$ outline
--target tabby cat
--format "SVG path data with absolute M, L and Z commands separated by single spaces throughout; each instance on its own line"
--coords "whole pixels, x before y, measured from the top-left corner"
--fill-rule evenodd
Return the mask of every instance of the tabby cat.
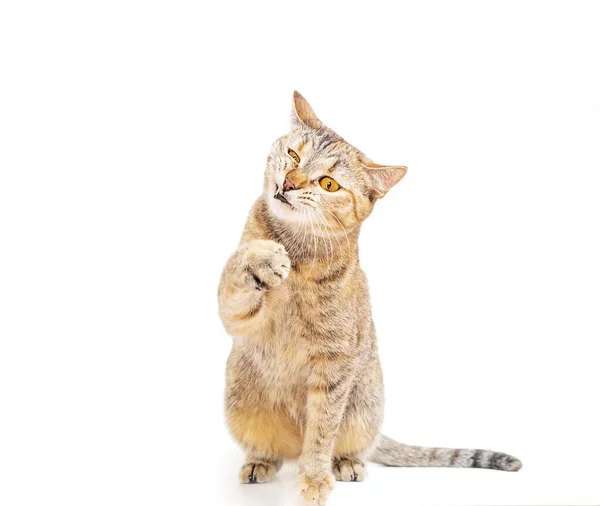
M 225 410 L 228 427 L 247 455 L 238 477 L 244 483 L 262 483 L 272 480 L 285 459 L 298 459 L 298 489 L 307 502 L 323 505 L 335 481 L 363 481 L 365 458 L 388 466 L 471 467 L 516 471 L 522 466 L 519 460 L 506 454 L 485 450 L 427 448 L 400 444 L 380 433 L 384 401 L 382 376 L 366 277 L 359 264 L 358 240 L 361 223 L 372 213 L 375 203 L 406 175 L 405 166 L 383 166 L 373 162 L 320 121 L 307 101 L 296 91 L 293 96 L 292 131 L 275 141 L 266 162 L 263 192 L 252 208 L 238 248 L 225 265 L 218 291 L 220 316 L 226 330 L 234 339 L 227 365 Z

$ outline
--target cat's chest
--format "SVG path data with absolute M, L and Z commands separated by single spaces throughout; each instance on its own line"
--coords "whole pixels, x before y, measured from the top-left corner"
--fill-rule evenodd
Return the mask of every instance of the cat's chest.
M 317 322 L 322 322 L 325 315 L 335 313 L 348 313 L 355 301 L 353 290 L 354 283 L 345 279 L 336 279 L 334 275 L 323 269 L 319 271 L 315 268 L 315 274 L 320 272 L 320 276 L 307 277 L 305 272 L 299 273 L 293 270 L 283 285 L 279 287 L 277 292 L 272 299 L 276 322 L 280 322 L 285 324 L 294 323 L 300 325 L 305 325 Z
M 271 301 L 270 314 L 272 324 L 269 329 L 269 339 L 275 339 L 282 344 L 282 354 L 288 356 L 293 353 L 308 356 L 315 353 L 319 354 L 330 348 L 334 352 L 348 340 L 352 340 L 356 330 L 359 316 L 356 305 L 356 298 L 349 283 L 313 282 L 292 273 L 278 295 Z

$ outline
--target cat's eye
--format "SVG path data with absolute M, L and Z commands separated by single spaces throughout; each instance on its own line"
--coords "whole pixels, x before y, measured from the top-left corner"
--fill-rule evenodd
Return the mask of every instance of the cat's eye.
M 331 177 L 325 176 L 319 180 L 319 183 L 322 188 L 329 192 L 333 192 L 338 191 L 340 187 L 338 183 L 333 179 Z
M 296 152 L 291 149 L 288 149 L 288 154 L 296 163 L 300 163 L 300 158 Z

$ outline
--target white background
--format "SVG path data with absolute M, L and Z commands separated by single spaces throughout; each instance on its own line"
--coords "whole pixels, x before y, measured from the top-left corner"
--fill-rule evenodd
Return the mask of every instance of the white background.
M 407 164 L 409 174 L 376 208 L 362 230 L 361 262 L 369 277 L 387 389 L 386 434 L 411 444 L 492 448 L 519 456 L 525 467 L 515 474 L 475 470 L 389 469 L 372 465 L 364 484 L 338 484 L 329 504 L 597 504 L 600 444 L 598 404 L 600 163 L 600 34 L 596 4 L 579 2 L 377 3 L 280 2 L 269 5 L 252 2 L 49 2 L 5 1 L 0 14 L 0 505 L 296 505 L 294 468 L 288 465 L 273 484 L 238 486 L 237 475 L 243 456 L 225 432 L 222 413 L 225 361 L 231 344 L 217 317 L 216 290 L 222 266 L 236 245 L 250 206 L 261 190 L 262 172 L 271 143 L 287 130 L 293 89 L 303 92 L 323 121 L 379 163 Z

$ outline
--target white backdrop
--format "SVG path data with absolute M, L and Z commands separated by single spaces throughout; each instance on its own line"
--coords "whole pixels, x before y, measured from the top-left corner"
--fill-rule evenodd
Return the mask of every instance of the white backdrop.
M 600 444 L 598 402 L 600 155 L 599 37 L 597 4 L 580 2 L 369 3 L 360 7 L 347 3 L 167 2 L 4 2 L 0 6 L 0 495 L 1 505 L 296 505 L 294 468 L 288 465 L 274 483 L 242 487 L 235 482 L 242 455 L 225 431 L 222 412 L 225 361 L 231 344 L 217 317 L 216 288 L 223 263 L 236 246 L 249 208 L 261 190 L 263 166 L 272 141 L 287 130 L 293 89 L 301 91 L 324 121 L 377 162 L 409 165 L 408 176 L 378 204 L 361 233 L 361 262 L 369 277 L 387 389 L 386 434 L 411 444 L 492 448 L 519 456 L 525 467 L 515 474 L 475 470 L 390 469 L 372 466 L 364 484 L 338 484 L 328 504 L 597 504 Z

